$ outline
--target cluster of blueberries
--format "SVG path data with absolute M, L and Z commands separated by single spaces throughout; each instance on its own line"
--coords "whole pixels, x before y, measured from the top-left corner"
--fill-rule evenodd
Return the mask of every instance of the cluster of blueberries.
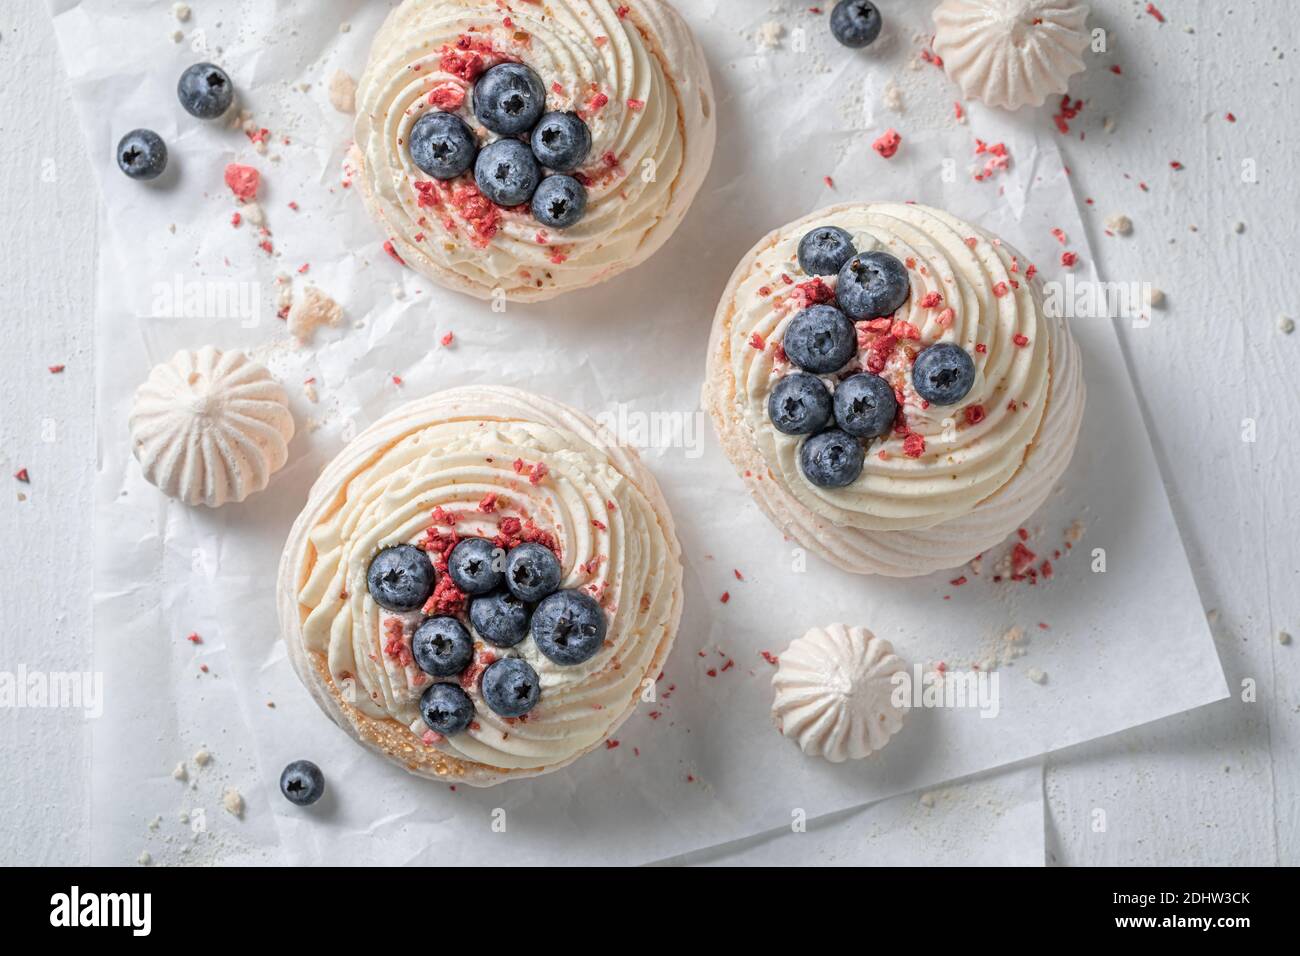
M 216 119 L 225 114 L 234 101 L 234 85 L 225 71 L 211 63 L 199 63 L 188 68 L 182 75 L 178 83 L 177 93 L 182 106 L 191 115 L 201 119 Z M 165 171 L 168 160 L 168 150 L 162 138 L 153 130 L 143 128 L 129 131 L 119 142 L 117 149 L 118 166 L 128 177 L 139 180 L 153 180 Z
M 480 124 L 502 137 L 481 148 L 471 127 L 455 114 L 436 110 L 425 113 L 415 122 L 408 141 L 412 162 L 425 173 L 438 180 L 451 180 L 471 169 L 480 193 L 496 204 L 508 208 L 529 202 L 533 216 L 545 226 L 561 229 L 575 225 L 584 215 L 587 201 L 586 187 L 570 174 L 584 162 L 593 142 L 588 126 L 575 112 L 545 112 L 545 90 L 540 76 L 526 65 L 506 61 L 489 69 L 473 84 L 472 109 Z M 553 172 L 543 177 L 543 168 Z
M 850 234 L 840 227 L 820 226 L 801 237 L 797 254 L 801 269 L 811 276 L 836 275 L 835 304 L 816 304 L 799 311 L 787 325 L 782 345 L 790 362 L 800 370 L 781 377 L 769 394 L 767 409 L 774 428 L 786 434 L 807 436 L 799 452 L 800 468 L 809 481 L 821 487 L 843 487 L 857 480 L 865 460 L 865 441 L 888 434 L 897 416 L 897 401 L 893 387 L 879 375 L 861 371 L 836 382 L 830 390 L 821 376 L 833 376 L 852 360 L 859 350 L 855 322 L 889 316 L 905 303 L 911 291 L 906 266 L 894 256 L 882 251 L 858 254 Z M 967 351 L 952 343 L 936 343 L 919 352 L 913 365 L 913 384 L 919 396 L 933 405 L 952 405 L 964 398 L 974 384 L 974 363 Z
M 577 589 L 560 589 L 561 564 L 551 549 L 534 542 L 521 543 L 505 552 L 487 538 L 471 537 L 459 541 L 449 554 L 447 572 L 454 584 L 470 598 L 468 617 L 474 633 L 496 648 L 514 647 L 531 634 L 539 652 L 559 666 L 579 665 L 594 656 L 604 643 L 607 626 L 603 610 L 591 596 Z M 412 545 L 397 545 L 382 549 L 372 560 L 367 573 L 368 592 L 379 606 L 401 614 L 422 608 L 435 588 L 435 570 L 426 552 Z M 412 656 L 422 671 L 435 678 L 451 678 L 464 672 L 474 658 L 473 639 L 464 624 L 454 616 L 437 616 L 424 619 L 412 636 Z M 517 718 L 531 711 L 540 697 L 539 677 L 533 667 L 519 657 L 504 657 L 488 665 L 481 677 L 481 691 L 488 708 L 502 717 Z M 432 683 L 421 697 L 421 713 L 428 727 L 447 736 L 464 730 L 474 718 L 474 704 L 458 682 Z

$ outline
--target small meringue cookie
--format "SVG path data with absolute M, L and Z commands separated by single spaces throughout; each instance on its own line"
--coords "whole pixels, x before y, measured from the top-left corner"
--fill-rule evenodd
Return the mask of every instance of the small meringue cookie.
M 1081 54 L 1089 43 L 1085 24 L 1089 11 L 1088 4 L 1069 0 L 945 0 L 932 13 L 936 29 L 933 45 L 949 77 L 961 88 L 963 95 L 992 106 L 1015 111 L 1026 105 L 1040 106 L 1048 96 L 1065 94 L 1071 76 L 1086 69 Z
M 136 393 L 129 423 L 133 451 L 147 480 L 168 496 L 190 505 L 218 507 L 229 501 L 239 502 L 267 486 L 271 475 L 285 464 L 295 427 L 284 390 L 265 368 L 240 352 L 224 353 L 207 345 L 197 352 L 182 350 L 165 363 L 156 366 Z
M 850 758 L 859 759 L 884 748 L 901 726 L 905 708 L 895 705 L 893 675 L 906 672 L 907 664 L 895 654 L 890 643 L 864 628 L 835 624 L 811 629 L 795 641 L 782 653 L 772 682 L 775 690 L 772 714 L 777 727 L 787 737 L 795 741 L 806 755 L 820 756 L 836 764 Z

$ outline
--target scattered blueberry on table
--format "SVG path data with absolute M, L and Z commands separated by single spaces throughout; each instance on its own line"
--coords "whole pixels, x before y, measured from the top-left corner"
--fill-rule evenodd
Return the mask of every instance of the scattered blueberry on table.
M 201 119 L 215 119 L 224 115 L 234 102 L 234 85 L 226 72 L 216 65 L 204 62 L 196 64 L 185 70 L 178 83 L 177 92 L 182 107 L 190 114 Z
M 308 806 L 317 802 L 325 793 L 325 777 L 316 764 L 307 760 L 296 760 L 287 765 L 280 776 L 280 789 L 285 798 L 299 806 Z
M 117 147 L 117 161 L 121 170 L 130 178 L 143 181 L 155 179 L 164 172 L 168 161 L 168 151 L 164 142 L 158 134 L 149 129 L 136 129 L 126 134 L 120 141 Z

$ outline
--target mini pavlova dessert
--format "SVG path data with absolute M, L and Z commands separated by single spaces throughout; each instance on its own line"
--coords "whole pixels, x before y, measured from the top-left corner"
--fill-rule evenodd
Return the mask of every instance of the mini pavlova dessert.
M 908 577 L 959 566 L 1001 541 L 1041 505 L 1062 475 L 1074 450 L 1083 411 L 1084 389 L 1077 346 L 1062 321 L 1045 316 L 1035 267 L 995 236 L 940 210 L 913 204 L 883 202 L 832 206 L 775 231 L 759 242 L 736 268 L 716 310 L 703 395 L 725 451 L 764 512 L 791 538 L 844 570 Z
M 417 775 L 480 786 L 554 771 L 599 746 L 630 715 L 648 682 L 659 675 L 676 633 L 683 605 L 682 568 L 672 517 L 653 477 L 631 449 L 621 448 L 585 415 L 539 396 L 504 387 L 457 388 L 404 405 L 363 432 L 322 472 L 291 532 L 281 563 L 277 590 L 282 634 L 297 673 L 321 708 L 353 738 Z
M 677 228 L 709 169 L 716 137 L 711 84 L 703 53 L 684 21 L 665 0 L 561 0 L 507 6 L 493 0 L 406 0 L 390 14 L 373 42 L 370 60 L 356 91 L 355 146 L 350 155 L 369 209 L 384 234 L 384 248 L 395 260 L 444 285 L 484 299 L 498 294 L 515 301 L 537 301 L 596 284 L 640 263 L 660 247 Z

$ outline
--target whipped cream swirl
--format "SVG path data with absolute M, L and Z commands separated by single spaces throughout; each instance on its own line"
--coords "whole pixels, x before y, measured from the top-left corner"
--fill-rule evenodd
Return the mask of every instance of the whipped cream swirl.
M 704 396 L 726 451 L 769 516 L 787 533 L 840 566 L 853 571 L 906 576 L 957 566 L 1001 540 L 1043 502 L 1070 459 L 1081 419 L 1084 394 L 1077 349 L 1065 326 L 1045 318 L 1033 267 L 999 239 L 940 210 L 910 203 L 843 204 L 817 212 L 767 236 L 741 261 L 720 303 L 713 330 Z M 846 488 L 821 488 L 808 481 L 797 463 L 801 437 L 782 434 L 771 425 L 765 405 L 774 382 L 792 368 L 779 348 L 787 323 L 809 302 L 828 297 L 836 277 L 811 280 L 798 269 L 797 244 L 805 232 L 818 225 L 837 225 L 852 234 L 859 251 L 885 250 L 906 264 L 912 290 L 892 319 L 898 341 L 879 372 L 901 396 L 904 427 L 870 444 L 861 476 Z M 957 343 L 974 358 L 976 374 L 971 392 L 956 406 L 927 406 L 911 382 L 911 357 L 936 341 Z M 849 369 L 871 368 L 870 342 L 879 338 L 858 324 L 864 349 Z
M 664 0 L 561 0 L 505 6 L 485 0 L 407 0 L 391 13 L 374 40 L 370 61 L 358 85 L 353 160 L 371 213 L 384 229 L 389 254 L 437 282 L 485 299 L 499 289 L 510 299 L 531 302 L 592 285 L 647 259 L 676 229 L 708 170 L 716 137 L 710 78 L 701 50 L 682 18 Z M 460 115 L 485 143 L 492 137 L 472 115 L 470 89 L 477 72 L 505 59 L 523 62 L 537 72 L 548 89 L 546 109 L 579 112 L 592 131 L 592 148 L 578 175 L 589 184 L 585 218 L 567 230 L 546 230 L 523 208 L 505 210 L 487 203 L 478 193 L 469 174 L 445 185 L 429 178 L 412 163 L 407 145 L 412 126 L 425 112 L 439 108 Z
M 672 644 L 682 609 L 682 567 L 671 515 L 652 476 L 631 450 L 608 446 L 607 437 L 584 415 L 540 397 L 507 388 L 475 387 L 449 390 L 404 406 L 360 435 L 324 470 L 290 536 L 280 571 L 281 625 L 298 673 L 328 713 L 355 736 L 421 775 L 460 779 L 475 786 L 555 770 L 596 746 L 631 713 L 646 681 L 654 681 Z M 605 647 L 581 665 L 561 667 L 540 654 L 531 638 L 506 650 L 475 640 L 478 657 L 521 656 L 540 677 L 541 701 L 524 719 L 502 719 L 485 705 L 475 679 L 464 682 L 478 713 L 468 730 L 445 738 L 429 733 L 419 714 L 419 699 L 430 681 L 403 651 L 421 615 L 394 615 L 375 605 L 365 585 L 368 563 L 383 546 L 422 542 L 430 527 L 493 538 L 509 518 L 555 535 L 561 557 L 564 588 L 582 588 L 599 600 L 609 619 Z

